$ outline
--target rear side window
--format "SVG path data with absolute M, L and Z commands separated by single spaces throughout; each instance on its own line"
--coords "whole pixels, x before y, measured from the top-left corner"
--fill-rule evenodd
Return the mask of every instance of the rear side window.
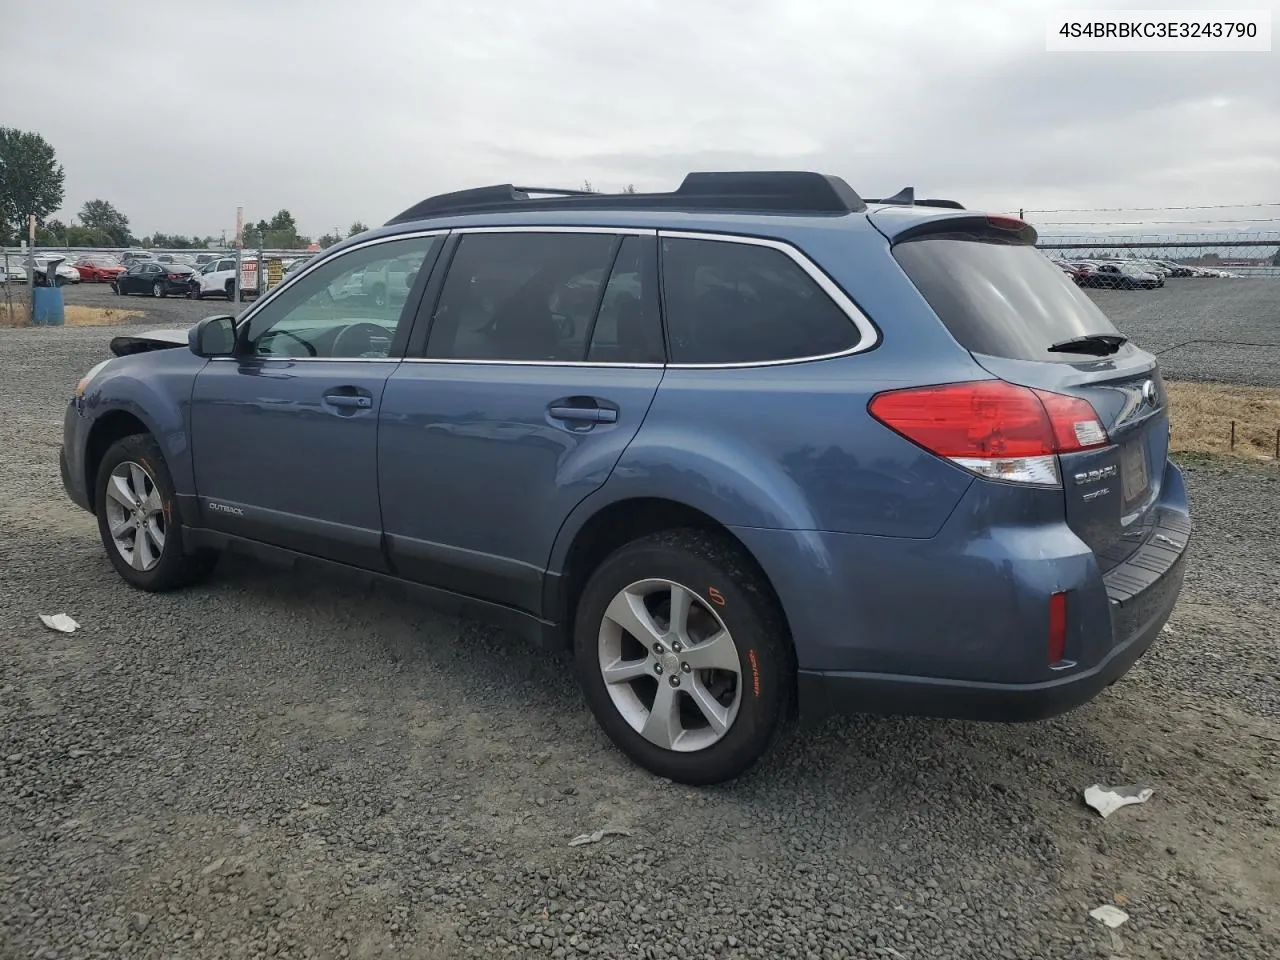
M 1013 359 L 1058 362 L 1079 362 L 1081 356 L 1047 350 L 1053 344 L 1090 334 L 1117 334 L 1116 328 L 1086 294 L 1032 246 L 944 236 L 934 236 L 901 243 L 892 249 L 897 261 L 956 340 L 968 350 L 981 354 Z
M 667 238 L 662 243 L 663 279 L 672 363 L 701 364 L 742 363 L 790 360 L 844 352 L 855 346 L 860 336 L 852 321 L 790 256 L 775 248 L 742 242 L 677 238 Z
M 583 361 L 590 327 L 599 304 L 601 288 L 622 239 L 612 234 L 513 232 L 464 234 L 453 257 L 433 318 L 426 350 L 427 358 L 547 361 Z

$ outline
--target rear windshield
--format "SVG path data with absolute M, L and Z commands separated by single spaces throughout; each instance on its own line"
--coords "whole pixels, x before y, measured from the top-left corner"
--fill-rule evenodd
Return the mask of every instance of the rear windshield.
M 904 242 L 892 248 L 896 260 L 958 342 L 975 353 L 1014 359 L 1060 362 L 1080 362 L 1080 355 L 1047 351 L 1052 344 L 1091 334 L 1114 334 L 1118 332 L 1109 319 L 1080 288 L 1033 246 L 977 241 L 971 237 L 935 236 Z

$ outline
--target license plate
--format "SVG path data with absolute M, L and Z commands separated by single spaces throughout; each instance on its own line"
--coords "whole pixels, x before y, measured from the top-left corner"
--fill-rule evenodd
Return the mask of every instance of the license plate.
M 1147 467 L 1146 451 L 1143 443 L 1135 442 L 1122 447 L 1121 456 L 1122 482 L 1125 503 L 1129 504 L 1139 499 L 1146 493 L 1149 483 Z

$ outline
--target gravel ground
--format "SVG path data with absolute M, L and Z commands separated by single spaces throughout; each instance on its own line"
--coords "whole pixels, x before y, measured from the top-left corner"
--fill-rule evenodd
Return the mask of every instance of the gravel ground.
M 1280 956 L 1280 662 L 1273 625 L 1280 596 L 1280 469 L 1202 461 L 1188 468 L 1198 528 L 1185 593 L 1167 634 L 1126 679 L 1074 714 L 1034 725 L 1004 726 L 907 719 L 848 718 L 795 734 L 747 779 L 700 791 L 653 779 L 630 765 L 599 733 L 572 681 L 569 664 L 490 629 L 437 616 L 405 600 L 239 561 L 223 563 L 210 583 L 177 596 L 131 592 L 108 567 L 92 519 L 63 500 L 56 465 L 62 407 L 78 375 L 100 358 L 113 329 L 1 330 L 0 511 L 0 957 L 811 958 L 1269 958 Z M 1093 782 L 1150 784 L 1154 798 L 1103 820 L 1081 803 L 1081 790 Z M 1102 903 L 1121 903 L 1132 919 L 1113 933 L 1087 915 Z M 84 626 L 72 636 L 46 631 L 36 616 L 65 610 Z M 571 837 L 607 826 L 631 832 L 570 848 Z
M 1164 375 L 1171 379 L 1226 382 L 1280 387 L 1280 279 L 1169 279 L 1165 287 L 1147 291 L 1088 291 L 1121 331 L 1143 347 L 1159 355 Z

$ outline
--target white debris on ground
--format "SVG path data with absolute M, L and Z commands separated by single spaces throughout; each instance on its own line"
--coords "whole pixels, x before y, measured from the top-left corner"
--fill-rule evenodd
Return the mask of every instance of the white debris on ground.
M 52 615 L 47 615 L 41 614 L 40 618 L 46 627 L 64 633 L 71 633 L 79 628 L 79 624 L 69 616 L 64 613 L 59 613 Z
M 1151 788 L 1132 786 L 1106 787 L 1095 783 L 1084 791 L 1084 800 L 1088 805 L 1096 810 L 1105 818 L 1124 806 L 1143 803 L 1150 799 L 1154 792 Z
M 1113 930 L 1128 921 L 1129 915 L 1124 911 L 1110 904 L 1104 904 L 1090 911 L 1090 916 Z
M 624 828 L 604 828 L 590 833 L 578 835 L 569 841 L 569 846 L 577 846 L 599 842 L 609 836 L 632 836 L 631 831 Z

